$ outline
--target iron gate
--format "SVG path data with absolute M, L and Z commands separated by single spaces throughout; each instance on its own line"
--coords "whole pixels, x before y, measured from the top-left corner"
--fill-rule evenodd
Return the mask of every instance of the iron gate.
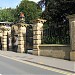
M 33 29 L 32 25 L 28 25 L 30 26 L 27 26 L 26 31 L 26 51 L 34 49 L 33 48 Z

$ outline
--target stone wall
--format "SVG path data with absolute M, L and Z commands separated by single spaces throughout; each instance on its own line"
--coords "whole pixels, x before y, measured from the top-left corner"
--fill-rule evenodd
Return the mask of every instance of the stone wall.
M 52 44 L 45 44 L 47 45 L 44 44 L 39 46 L 40 51 L 40 55 L 45 56 L 53 57 L 57 58 L 66 59 L 70 59 L 70 53 L 71 47 L 68 45 L 64 45 Z

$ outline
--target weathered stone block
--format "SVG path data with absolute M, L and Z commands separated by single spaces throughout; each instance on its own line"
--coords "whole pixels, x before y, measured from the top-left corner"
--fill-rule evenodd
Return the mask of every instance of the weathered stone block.
M 7 36 L 3 36 L 3 39 L 7 39 Z
M 3 35 L 7 35 L 7 31 L 4 31 Z
M 7 48 L 7 44 L 5 44 L 1 47 L 6 48 Z
M 20 49 L 19 47 L 17 51 L 17 52 L 22 53 L 26 52 L 25 51 L 24 48 Z
M 34 25 L 33 30 L 40 30 L 41 26 L 40 28 L 40 24 L 39 26 L 35 26 Z
M 24 37 L 19 37 L 19 40 L 24 40 Z
M 35 35 L 34 34 L 33 39 L 39 39 L 40 40 L 41 39 L 41 35 Z
M 7 47 L 3 47 L 2 50 L 7 51 Z
M 33 35 L 41 35 L 41 31 L 33 31 Z
M 41 44 L 41 40 L 33 40 L 33 44 Z
M 70 60 L 75 61 L 75 51 L 71 51 L 70 54 Z
M 37 45 L 33 45 L 33 49 L 36 49 L 40 46 Z
M 3 39 L 3 42 L 4 40 L 7 44 L 7 39 Z
M 33 55 L 38 55 L 38 50 L 33 50 Z
M 20 41 L 17 43 L 24 45 L 24 41 Z

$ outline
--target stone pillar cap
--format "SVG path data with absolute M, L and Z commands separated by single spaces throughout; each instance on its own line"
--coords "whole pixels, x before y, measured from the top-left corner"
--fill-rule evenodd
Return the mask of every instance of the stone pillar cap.
M 40 19 L 39 18 L 31 21 L 34 23 L 41 23 L 42 22 L 43 23 L 47 21 L 48 20 Z
M 70 19 L 71 18 L 75 18 L 75 14 L 70 15 L 66 16 L 66 18 Z
M 10 29 L 10 28 L 5 26 L 1 26 L 0 28 L 1 30 L 5 30 L 9 31 Z

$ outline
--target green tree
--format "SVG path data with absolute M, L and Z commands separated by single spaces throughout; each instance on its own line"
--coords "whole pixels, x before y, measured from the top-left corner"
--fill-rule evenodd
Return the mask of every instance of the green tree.
M 42 11 L 40 7 L 34 2 L 26 0 L 22 0 L 20 4 L 18 4 L 20 5 L 16 7 L 16 12 L 15 16 L 18 18 L 19 17 L 19 13 L 22 12 L 24 13 L 26 22 L 29 23 L 31 22 L 29 21 L 40 17 L 42 13 Z
M 15 11 L 15 9 L 8 8 L 6 9 L 0 9 L 0 21 L 8 21 L 12 22 L 15 21 L 15 15 L 14 17 Z
M 66 38 L 69 39 L 69 24 L 68 19 L 65 17 L 72 14 L 75 14 L 75 10 L 74 12 L 75 8 L 75 0 L 42 0 L 38 3 L 41 3 L 38 5 L 42 5 L 40 4 L 44 5 L 42 4 L 45 3 L 45 7 L 46 7 L 44 12 L 42 14 L 42 18 L 46 19 L 47 21 L 45 25 L 44 26 L 45 30 L 46 28 L 50 28 L 51 32 L 52 35 L 48 37 L 54 37 L 56 39 L 57 36 L 59 42 L 62 43 L 63 43 L 67 40 L 65 40 Z M 67 41 L 69 44 L 69 40 Z M 57 33 L 54 33 L 55 32 Z
M 43 18 L 47 19 L 48 24 L 57 23 L 55 24 L 59 23 L 63 23 L 61 24 L 66 23 L 68 22 L 66 18 L 67 15 L 70 15 L 75 13 L 74 9 L 75 11 L 75 0 L 41 0 L 41 2 L 46 1 L 45 2 L 45 4 L 46 8 L 42 15 Z M 42 4 L 43 3 L 41 3 L 41 4 Z

